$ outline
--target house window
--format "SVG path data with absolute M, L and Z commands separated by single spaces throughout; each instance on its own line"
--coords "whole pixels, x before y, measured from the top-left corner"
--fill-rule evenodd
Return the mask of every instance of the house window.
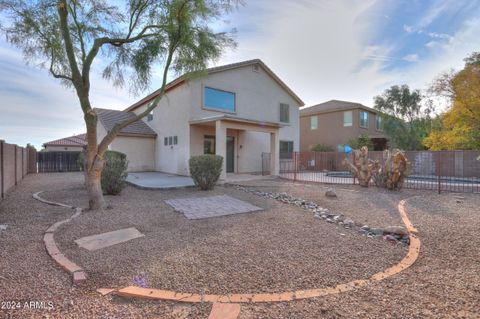
M 206 86 L 204 89 L 204 107 L 227 112 L 235 112 L 235 93 L 230 92 L 211 88 Z
M 293 156 L 293 141 L 280 141 L 280 149 L 279 147 L 280 157 L 282 159 L 291 159 Z
M 206 135 L 205 137 L 204 135 L 204 154 L 205 154 L 215 155 L 216 150 L 215 149 L 215 145 L 216 141 L 215 140 L 215 136 Z
M 352 111 L 344 111 L 343 114 L 343 126 L 345 127 L 352 126 Z
M 376 129 L 379 131 L 383 131 L 383 120 L 381 116 L 377 114 L 376 117 Z
M 169 137 L 168 138 L 168 144 L 171 145 L 173 144 L 173 137 L 171 136 Z
M 317 129 L 318 127 L 318 116 L 313 116 L 311 117 L 310 118 L 310 129 L 313 130 Z
M 152 121 L 153 119 L 153 111 L 151 111 L 147 116 L 147 121 Z
M 280 122 L 285 123 L 289 123 L 289 105 L 284 103 L 281 103 L 280 106 Z
M 178 144 L 178 138 L 179 137 L 175 136 L 173 138 L 173 144 L 176 145 Z
M 364 111 L 360 111 L 360 127 L 367 128 L 368 128 L 368 112 Z
M 168 144 L 168 137 L 165 137 L 164 140 L 164 145 L 167 146 Z

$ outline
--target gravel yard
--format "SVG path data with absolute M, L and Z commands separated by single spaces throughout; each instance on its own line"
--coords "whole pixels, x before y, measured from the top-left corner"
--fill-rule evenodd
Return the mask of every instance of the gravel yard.
M 406 248 L 367 238 L 343 228 L 314 219 L 312 214 L 300 208 L 250 194 L 232 188 L 216 187 L 214 191 L 202 192 L 191 188 L 165 191 L 148 191 L 128 187 L 120 197 L 108 198 L 113 209 L 103 212 L 86 212 L 72 223 L 62 227 L 55 236 L 62 252 L 85 269 L 91 282 L 100 287 L 122 287 L 134 284 L 132 279 L 137 276 L 145 277 L 148 287 L 186 292 L 218 294 L 260 292 L 280 292 L 301 289 L 325 287 L 360 278 L 367 278 L 402 259 L 406 252 Z M 196 220 L 189 220 L 165 203 L 167 199 L 218 195 L 226 194 L 259 207 L 264 211 Z M 145 237 L 95 251 L 89 251 L 80 248 L 74 243 L 74 239 L 135 226 Z M 48 199 L 58 201 L 70 197 L 85 197 L 84 193 L 77 184 L 72 190 L 49 191 L 42 195 Z
M 69 209 L 48 206 L 32 199 L 31 194 L 37 191 L 46 190 L 42 197 L 82 207 L 86 202 L 81 173 L 30 175 L 0 203 L 0 224 L 7 224 L 9 228 L 0 231 L 0 301 L 53 301 L 54 309 L 49 311 L 25 309 L 9 311 L 13 318 L 37 318 L 47 314 L 57 318 L 208 318 L 211 304 L 179 304 L 161 301 L 140 301 L 111 296 L 102 297 L 95 292 L 96 288 L 133 285 L 134 276 L 144 277 L 149 287 L 189 292 L 227 293 L 278 291 L 329 286 L 354 279 L 365 278 L 399 261 L 406 253 L 406 248 L 380 240 L 370 239 L 336 225 L 319 220 L 300 208 L 257 196 L 229 187 L 217 187 L 215 191 L 201 192 L 192 189 L 161 191 L 147 191 L 129 187 L 118 197 L 106 197 L 113 208 L 103 212 L 87 211 L 71 223 L 62 226 L 54 236 L 61 251 L 86 270 L 89 278 L 81 287 L 72 287 L 69 276 L 46 254 L 42 239 L 45 230 L 48 226 L 73 214 Z M 402 224 L 396 210 L 399 200 L 415 195 L 422 195 L 408 200 L 406 207 L 411 220 L 418 229 L 422 245 L 419 259 L 412 267 L 389 279 L 347 293 L 286 303 L 256 304 L 243 304 L 239 318 L 479 318 L 480 282 L 479 218 L 480 196 L 464 194 L 460 200 L 452 194 L 437 195 L 431 192 L 391 192 L 347 186 L 335 187 L 338 199 L 324 198 L 326 186 L 276 180 L 242 183 L 263 191 L 285 192 L 317 203 L 324 207 L 371 226 L 380 227 Z M 226 194 L 259 207 L 264 211 L 190 221 L 166 204 L 164 199 L 218 195 Z M 145 237 L 91 252 L 78 248 L 73 239 L 129 227 L 136 227 Z

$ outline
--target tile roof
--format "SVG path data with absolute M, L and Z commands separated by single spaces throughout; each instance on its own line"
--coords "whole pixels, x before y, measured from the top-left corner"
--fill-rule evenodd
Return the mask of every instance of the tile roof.
M 122 111 L 106 109 L 96 108 L 94 110 L 97 114 L 100 121 L 107 131 L 110 132 L 114 126 L 116 124 L 135 117 L 135 113 L 131 112 Z M 140 120 L 124 128 L 120 131 L 119 135 L 128 136 L 156 137 L 157 135 L 146 123 Z
M 356 109 L 360 108 L 374 113 L 378 113 L 378 111 L 372 108 L 366 106 L 359 103 L 345 101 L 335 100 L 331 100 L 326 102 L 308 107 L 300 110 L 300 116 L 303 116 L 317 114 L 332 112 Z
M 254 60 L 249 60 L 225 65 L 209 68 L 206 71 L 207 74 L 211 74 L 228 70 L 242 67 L 251 65 L 258 64 L 266 71 L 268 75 L 274 79 L 278 84 L 302 106 L 306 104 L 279 78 L 262 60 L 258 59 L 252 59 Z M 152 93 L 128 107 L 125 111 L 132 111 L 157 97 L 160 90 L 157 90 Z M 165 93 L 172 89 L 185 82 L 188 77 L 188 73 L 183 75 L 168 83 L 165 87 Z
M 82 146 L 87 145 L 86 139 L 86 135 L 84 132 L 83 134 L 75 135 L 68 137 L 44 143 L 43 145 L 46 146 Z

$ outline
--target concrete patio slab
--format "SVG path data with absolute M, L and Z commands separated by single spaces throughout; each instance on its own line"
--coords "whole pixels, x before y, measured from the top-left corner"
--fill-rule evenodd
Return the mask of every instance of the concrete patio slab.
M 191 187 L 195 186 L 193 181 L 190 177 L 171 174 L 160 172 L 137 172 L 133 173 L 129 173 L 126 182 L 136 187 L 143 189 L 171 189 L 180 188 Z
M 195 197 L 176 199 L 166 200 L 165 202 L 174 208 L 175 210 L 184 214 L 187 219 L 197 219 L 221 216 L 258 211 L 263 209 L 246 202 L 226 195 L 217 195 L 219 196 L 199 197 Z
M 140 233 L 136 228 L 130 227 L 132 228 L 128 228 L 105 233 L 85 237 L 75 240 L 75 241 L 79 246 L 88 250 L 92 251 L 107 247 L 132 240 L 140 237 L 144 237 L 144 234 Z

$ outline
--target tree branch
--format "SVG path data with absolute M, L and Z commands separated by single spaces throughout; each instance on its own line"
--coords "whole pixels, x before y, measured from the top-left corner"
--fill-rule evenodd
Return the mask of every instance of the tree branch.
M 77 33 L 79 40 L 82 53 L 82 63 L 84 63 L 86 55 L 86 53 L 84 41 L 83 37 L 82 30 L 79 23 L 77 19 L 77 8 L 76 1 L 72 1 L 69 3 L 73 3 L 73 8 L 69 5 L 70 10 L 72 13 L 72 17 L 77 30 Z

